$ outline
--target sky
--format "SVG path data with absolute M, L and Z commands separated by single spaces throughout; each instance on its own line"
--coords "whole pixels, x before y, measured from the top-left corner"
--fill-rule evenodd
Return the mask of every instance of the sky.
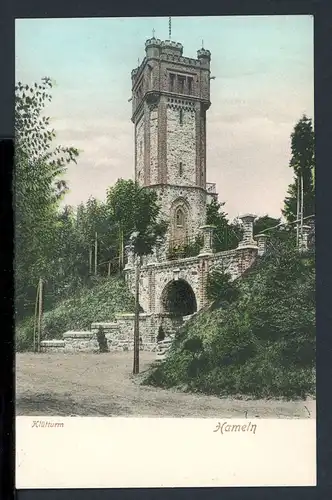
M 211 82 L 211 106 L 207 113 L 207 181 L 216 183 L 220 201 L 226 202 L 224 208 L 231 219 L 246 212 L 279 217 L 288 186 L 293 176 L 289 167 L 290 153 L 290 136 L 295 124 L 303 114 L 314 118 L 313 16 L 267 16 L 235 17 L 172 17 L 172 39 L 184 44 L 183 56 L 195 58 L 202 45 L 211 51 L 211 75 L 216 77 Z M 66 177 L 70 190 L 64 200 L 65 204 L 76 205 L 92 196 L 101 199 L 105 198 L 107 188 L 119 178 L 134 178 L 134 127 L 131 121 L 131 72 L 145 56 L 145 40 L 152 37 L 153 29 L 157 38 L 168 39 L 168 18 L 136 18 L 26 19 L 16 21 L 16 80 L 28 84 L 40 81 L 45 75 L 57 82 L 52 91 L 53 99 L 46 111 L 57 134 L 57 144 L 78 147 L 81 152 L 77 165 L 70 165 Z

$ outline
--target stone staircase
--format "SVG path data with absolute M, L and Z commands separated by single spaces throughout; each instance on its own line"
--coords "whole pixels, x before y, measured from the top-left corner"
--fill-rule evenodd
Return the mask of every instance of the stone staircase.
M 167 356 L 174 339 L 174 334 L 170 336 L 165 338 L 164 340 L 157 342 L 156 360 L 159 361 L 163 361 Z

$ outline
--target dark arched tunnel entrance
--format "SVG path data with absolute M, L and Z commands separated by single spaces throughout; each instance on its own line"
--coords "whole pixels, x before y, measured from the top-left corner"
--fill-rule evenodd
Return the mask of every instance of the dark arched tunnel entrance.
M 165 287 L 162 294 L 162 306 L 163 312 L 171 313 L 175 316 L 185 316 L 190 315 L 197 311 L 197 305 L 196 298 L 194 292 L 192 288 L 185 280 L 180 279 L 178 280 L 174 280 L 168 283 Z

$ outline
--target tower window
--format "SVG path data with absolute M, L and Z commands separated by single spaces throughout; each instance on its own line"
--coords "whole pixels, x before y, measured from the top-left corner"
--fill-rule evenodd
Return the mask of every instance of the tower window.
M 184 124 L 183 123 L 183 111 L 184 110 L 180 109 L 179 116 L 180 125 Z
M 191 95 L 192 93 L 193 82 L 193 78 L 192 77 L 188 77 L 188 94 Z
M 178 76 L 178 89 L 179 93 L 184 93 L 184 89 L 185 77 L 181 76 Z
M 181 161 L 179 164 L 179 176 L 182 176 L 183 174 L 183 165 Z
M 153 68 L 149 66 L 149 88 L 152 89 L 153 87 L 153 72 L 152 70 Z
M 177 227 L 183 227 L 184 225 L 184 214 L 182 209 L 180 208 L 178 208 L 176 212 L 176 223 Z
M 170 91 L 173 92 L 174 90 L 175 75 L 174 74 L 170 74 L 169 76 L 170 82 Z

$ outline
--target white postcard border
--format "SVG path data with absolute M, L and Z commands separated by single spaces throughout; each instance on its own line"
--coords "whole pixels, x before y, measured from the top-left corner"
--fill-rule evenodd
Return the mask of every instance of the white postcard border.
M 17 417 L 16 419 L 16 485 L 17 489 L 46 488 L 100 488 L 183 487 L 254 486 L 316 486 L 316 419 L 250 419 L 218 418 L 214 419 L 140 418 L 68 417 Z

